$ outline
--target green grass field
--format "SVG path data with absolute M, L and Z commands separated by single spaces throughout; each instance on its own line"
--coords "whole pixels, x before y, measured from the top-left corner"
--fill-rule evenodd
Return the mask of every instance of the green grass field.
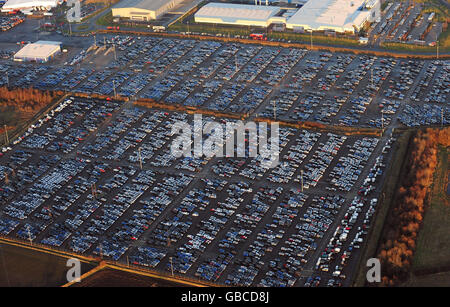
M 381 44 L 381 47 L 386 50 L 390 50 L 394 51 L 405 52 L 428 53 L 435 54 L 437 53 L 437 49 L 436 47 L 424 46 L 403 43 L 391 42 L 385 42 Z M 448 52 L 450 49 L 450 47 L 446 47 L 444 48 L 440 47 L 440 52 Z
M 11 245 L 0 244 L 0 287 L 7 287 L 13 286 L 18 287 L 56 287 L 67 283 L 66 274 L 68 269 L 65 258 L 60 257 L 32 250 Z M 82 274 L 93 268 L 94 266 L 82 263 Z
M 87 30 L 89 27 L 89 25 L 82 24 L 84 25 L 79 25 L 77 28 L 78 32 L 79 31 Z
M 11 136 L 12 132 L 12 131 L 9 130 L 11 127 L 15 127 L 25 122 L 25 120 L 21 119 L 20 118 L 20 114 L 19 114 L 15 111 L 13 107 L 2 107 L 0 104 L 0 130 L 4 131 L 3 130 L 5 124 L 9 127 L 8 131 L 8 132 Z M 3 132 L 0 136 L 0 144 L 3 145 L 5 141 L 5 136 Z
M 442 273 L 430 274 L 423 276 L 413 276 L 405 283 L 401 286 L 408 287 L 449 287 L 450 285 L 450 272 L 440 272 Z
M 107 26 L 111 25 L 113 21 L 112 12 L 113 11 L 109 11 L 108 13 L 102 16 L 96 20 L 96 22 L 98 25 Z
M 450 200 L 446 193 L 447 179 L 449 168 L 449 159 L 450 149 L 440 146 L 438 153 L 438 165 L 437 165 L 432 188 L 430 205 L 426 210 L 423 223 L 423 227 L 419 233 L 415 255 L 413 263 L 413 271 L 433 269 L 441 267 L 450 266 Z
M 315 43 L 328 45 L 345 46 L 358 46 L 360 45 L 358 40 L 354 38 L 344 37 L 335 37 L 313 34 L 313 45 Z M 310 34 L 305 34 L 290 32 L 273 32 L 268 35 L 269 38 L 290 40 L 295 41 L 301 41 L 306 43 L 310 43 L 311 39 Z
M 0 125 L 7 125 L 12 126 L 17 124 L 18 116 L 13 107 L 2 107 L 0 104 Z

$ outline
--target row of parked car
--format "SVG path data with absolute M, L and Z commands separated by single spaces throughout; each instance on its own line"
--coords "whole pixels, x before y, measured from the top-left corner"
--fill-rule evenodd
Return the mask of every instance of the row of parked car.
M 319 146 L 309 160 L 304 165 L 301 173 L 297 175 L 294 181 L 300 183 L 304 189 L 308 189 L 316 186 L 321 179 L 324 175 L 333 160 L 338 154 L 339 151 L 347 138 L 346 136 L 342 136 L 330 133 L 327 133 L 327 139 L 325 143 L 319 142 Z
M 306 157 L 308 156 L 319 139 L 321 135 L 321 133 L 302 130 L 299 135 L 299 136 L 294 139 L 294 143 L 288 148 L 285 154 L 281 157 L 281 161 L 279 165 L 273 169 L 267 178 L 269 181 L 279 183 L 289 183 L 295 176 L 295 174 L 298 174 L 300 167 L 305 161 Z
M 13 17 L 0 17 L 0 30 L 3 31 L 7 31 L 11 29 L 25 21 L 25 17 L 21 16 L 15 16 Z
M 443 104 L 447 103 L 450 91 L 450 64 L 448 61 L 444 62 L 433 63 L 432 68 L 436 67 L 437 65 L 442 66 L 441 70 L 434 79 L 432 86 L 432 90 L 428 92 L 424 100 L 427 103 L 443 103 Z M 428 84 L 423 85 L 428 87 Z M 435 69 L 432 70 L 435 71 Z
M 422 105 L 406 105 L 403 111 L 398 118 L 400 122 L 406 126 L 411 127 L 425 126 L 432 125 L 448 125 L 450 122 L 450 107 L 445 105 L 427 104 Z
M 68 248 L 75 252 L 100 255 L 112 259 L 193 275 L 211 281 L 219 281 L 233 285 L 261 285 L 292 286 L 299 281 L 301 271 L 332 224 L 344 201 L 342 196 L 319 196 L 307 190 L 300 192 L 300 166 L 305 165 L 304 180 L 307 184 L 316 168 L 324 174 L 340 152 L 346 137 L 281 127 L 280 132 L 281 164 L 277 169 L 264 168 L 265 160 L 256 158 L 237 159 L 175 158 L 170 156 L 170 144 L 174 137 L 169 128 L 177 121 L 189 121 L 189 114 L 149 110 L 132 106 L 125 107 L 118 101 L 71 97 L 37 123 L 5 158 L 14 163 L 15 175 L 2 164 L 16 185 L 7 185 L 16 194 L 5 199 L 7 205 L 2 208 L 6 214 L 0 219 L 3 232 L 49 245 Z M 362 139 L 354 144 L 353 159 L 366 159 L 371 149 L 370 140 Z M 48 143 L 37 152 L 27 146 L 35 134 L 48 138 Z M 196 173 L 207 167 L 210 163 L 213 176 L 197 177 Z M 46 152 L 44 164 L 38 159 Z M 296 185 L 294 189 L 279 184 Z M 14 175 L 29 181 L 16 180 Z M 325 183 L 319 176 L 314 180 Z M 33 177 L 24 177 L 29 171 Z M 205 121 L 218 119 L 205 117 Z
M 393 99 L 397 99 L 401 100 L 405 99 L 405 95 L 410 89 L 421 70 L 424 65 L 424 61 L 418 61 L 410 60 L 408 61 L 404 60 L 400 62 L 400 69 L 389 81 L 390 86 L 384 93 L 385 97 Z
M 8 82 L 10 87 L 22 87 L 24 88 L 29 87 L 45 74 L 49 72 L 51 68 L 50 66 L 42 65 L 37 66 L 28 64 L 20 64 L 14 69 L 10 66 L 5 67 L 4 76 L 4 81 L 3 85 L 8 85 Z M 8 80 L 6 80 L 6 73 L 8 76 Z
M 254 82 L 257 84 L 265 84 L 269 86 L 275 86 L 279 84 L 283 79 L 291 70 L 306 54 L 306 50 L 302 49 L 290 49 L 286 48 L 281 50 L 281 51 L 273 61 L 269 65 L 266 69 L 264 73 L 259 75 L 258 79 Z
M 383 146 L 381 155 L 377 156 L 367 175 L 358 189 L 358 195 L 351 200 L 347 200 L 348 204 L 344 207 L 343 217 L 333 230 L 333 234 L 315 262 L 313 274 L 304 280 L 304 286 L 318 286 L 322 284 L 328 286 L 342 286 L 347 278 L 354 273 L 352 267 L 347 266 L 350 262 L 354 263 L 360 253 L 359 250 L 364 243 L 365 237 L 368 233 L 375 210 L 379 199 L 372 197 L 378 193 L 379 188 L 378 183 L 383 174 L 391 147 L 396 139 L 391 136 Z
M 402 60 L 399 66 L 396 60 L 363 55 L 357 56 L 319 52 L 309 52 L 301 49 L 254 46 L 245 46 L 234 43 L 226 44 L 216 42 L 123 36 L 117 35 L 99 39 L 99 45 L 105 44 L 108 48 L 114 46 L 119 54 L 107 70 L 100 72 L 74 66 L 58 68 L 50 67 L 52 72 L 44 76 L 45 70 L 38 73 L 28 72 L 19 65 L 13 65 L 19 70 L 9 69 L 13 83 L 21 79 L 39 88 L 50 88 L 71 89 L 87 93 L 93 92 L 111 95 L 115 92 L 122 96 L 151 98 L 174 104 L 184 104 L 190 106 L 204 106 L 213 110 L 247 113 L 252 111 L 265 102 L 273 86 L 280 83 L 288 75 L 285 84 L 275 91 L 274 95 L 259 115 L 295 120 L 310 120 L 326 123 L 337 123 L 350 126 L 361 125 L 381 127 L 381 114 L 373 114 L 370 109 L 372 98 L 383 88 L 383 95 L 390 101 L 402 101 L 426 61 Z M 436 88 L 425 97 L 430 101 L 445 101 L 447 94 L 444 81 L 442 90 Z M 445 81 L 446 71 L 433 69 L 423 79 L 423 86 L 432 81 L 435 72 Z M 392 123 L 392 117 L 386 116 L 386 124 Z M 371 118 L 361 122 L 363 115 Z M 364 87 L 360 89 L 360 82 L 364 82 Z M 217 98 L 209 101 L 215 94 Z
M 66 78 L 73 73 L 74 69 L 73 67 L 69 66 L 65 66 L 53 71 L 49 74 L 42 78 L 37 79 L 33 86 L 38 89 L 44 90 L 48 89 L 52 89 L 57 87 L 59 83 L 60 83 Z
M 335 186 L 338 190 L 349 192 L 354 186 L 378 143 L 378 138 L 366 138 L 368 137 L 356 140 L 354 144 L 348 146 L 349 153 L 339 157 L 338 162 L 329 175 L 331 185 Z

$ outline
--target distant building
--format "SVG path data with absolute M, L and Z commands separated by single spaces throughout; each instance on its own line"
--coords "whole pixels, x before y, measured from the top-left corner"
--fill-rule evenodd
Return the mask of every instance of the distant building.
M 343 33 L 348 32 L 354 33 L 359 31 L 368 22 L 374 22 L 381 16 L 380 0 L 310 0 L 294 1 L 302 7 L 298 8 L 289 8 L 283 7 L 283 2 L 292 3 L 289 1 L 280 1 L 277 6 L 267 5 L 273 1 L 255 0 L 253 5 L 246 4 L 216 3 L 209 3 L 201 8 L 195 15 L 195 22 L 199 23 L 222 24 L 267 27 L 274 24 L 278 30 L 284 26 L 288 29 L 301 32 L 306 31 L 330 31 Z
M 128 18 L 132 20 L 145 21 L 153 20 L 157 19 L 182 2 L 184 0 L 121 0 L 118 4 L 114 5 L 112 9 L 112 13 L 113 17 Z
M 362 44 L 368 44 L 369 41 L 367 37 L 360 37 L 359 39 L 359 43 Z
M 286 27 L 290 29 L 302 28 L 307 31 L 311 30 L 315 31 L 330 30 L 337 32 L 350 32 L 354 33 L 358 31 L 368 22 L 374 22 L 381 15 L 380 0 L 310 0 L 299 9 L 297 13 L 287 20 Z
M 199 23 L 222 24 L 250 26 L 267 27 L 274 23 L 280 23 L 282 24 L 286 22 L 285 18 L 281 16 L 277 16 L 281 9 L 281 7 L 261 5 L 247 5 L 224 3 L 208 3 L 208 4 L 199 9 L 195 16 L 195 22 Z
M 61 3 L 61 0 L 9 0 L 2 6 L 2 11 L 25 10 L 31 10 L 29 9 L 38 10 L 47 10 L 47 11 L 55 7 L 60 3 Z
M 14 61 L 33 61 L 41 63 L 45 63 L 55 56 L 61 52 L 61 42 L 49 41 L 36 41 L 38 42 L 28 44 L 26 45 L 14 55 Z

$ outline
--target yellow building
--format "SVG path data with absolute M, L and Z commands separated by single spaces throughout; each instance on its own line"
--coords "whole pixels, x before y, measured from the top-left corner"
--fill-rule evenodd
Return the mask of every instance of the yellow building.
M 183 1 L 184 0 L 123 0 L 112 8 L 112 13 L 113 17 L 128 18 L 132 20 L 147 21 L 156 19 L 163 15 Z

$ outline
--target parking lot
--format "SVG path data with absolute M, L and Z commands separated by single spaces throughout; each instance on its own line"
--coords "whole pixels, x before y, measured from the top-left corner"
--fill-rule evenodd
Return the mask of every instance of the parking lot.
M 286 128 L 280 130 L 281 161 L 277 168 L 269 169 L 257 166 L 254 158 L 175 158 L 170 155 L 170 145 L 174 137 L 169 128 L 178 120 L 192 121 L 191 115 L 135 107 L 132 103 L 71 97 L 30 128 L 20 140 L 1 156 L 1 181 L 7 181 L 0 192 L 2 203 L 0 218 L 0 233 L 78 252 L 97 255 L 110 259 L 181 273 L 220 283 L 250 285 L 304 285 L 306 276 L 302 271 L 315 270 L 322 276 L 327 273 L 322 266 L 320 271 L 314 268 L 317 259 L 355 194 L 361 202 L 370 203 L 377 194 L 385 165 L 382 150 L 389 138 L 350 137 Z M 370 205 L 359 205 L 361 218 L 351 220 L 356 236 L 358 227 L 370 227 L 363 217 Z M 353 231 L 348 229 L 350 239 Z
M 383 42 L 397 42 L 420 45 L 425 45 L 434 46 L 443 29 L 442 23 L 436 20 L 436 15 L 423 11 L 424 6 L 421 2 L 407 1 L 398 2 L 394 1 L 389 1 L 379 21 L 372 24 L 368 33 L 370 39 L 376 46 Z
M 444 109 L 443 124 L 449 123 L 448 96 L 448 85 L 449 63 L 444 60 L 432 61 L 384 58 L 364 55 L 336 54 L 298 49 L 202 41 L 123 36 L 99 36 L 95 39 L 100 49 L 88 51 L 88 46 L 65 56 L 65 61 L 56 60 L 53 64 L 39 65 L 25 63 L 19 64 L 6 60 L 0 61 L 0 68 L 3 72 L 0 82 L 15 87 L 31 86 L 41 89 L 55 89 L 114 96 L 118 95 L 134 99 L 147 98 L 170 104 L 204 108 L 217 111 L 251 115 L 255 117 L 268 117 L 291 121 L 313 121 L 328 124 L 358 127 L 382 127 L 403 125 L 397 118 L 411 115 L 408 110 L 403 114 L 405 105 L 430 108 L 434 105 Z
M 22 23 L 25 19 L 24 17 L 18 16 L 1 16 L 0 19 L 0 30 L 3 31 L 7 31 L 13 28 Z
M 349 285 L 379 197 L 385 171 L 388 167 L 395 138 L 390 137 L 393 127 L 445 124 L 450 123 L 449 90 L 449 62 L 396 59 L 230 43 L 121 36 L 97 37 L 97 42 L 106 44 L 104 51 L 83 54 L 83 60 L 71 65 L 16 63 L 3 59 L 0 64 L 3 84 L 109 95 L 108 99 L 69 97 L 0 152 L 0 193 L 0 234 L 133 264 L 231 285 L 288 286 L 342 286 Z M 170 129 L 178 120 L 192 123 L 193 115 L 159 109 L 149 109 L 132 104 L 139 96 L 172 105 L 197 106 L 207 109 L 247 115 L 251 118 L 268 117 L 290 121 L 309 121 L 356 127 L 377 127 L 387 129 L 383 137 L 331 133 L 280 127 L 280 164 L 272 169 L 265 168 L 263 158 L 175 158 L 169 152 L 174 137 Z M 231 119 L 204 116 L 204 121 L 213 120 L 223 125 Z M 113 99 L 116 94 L 132 98 L 125 102 Z

